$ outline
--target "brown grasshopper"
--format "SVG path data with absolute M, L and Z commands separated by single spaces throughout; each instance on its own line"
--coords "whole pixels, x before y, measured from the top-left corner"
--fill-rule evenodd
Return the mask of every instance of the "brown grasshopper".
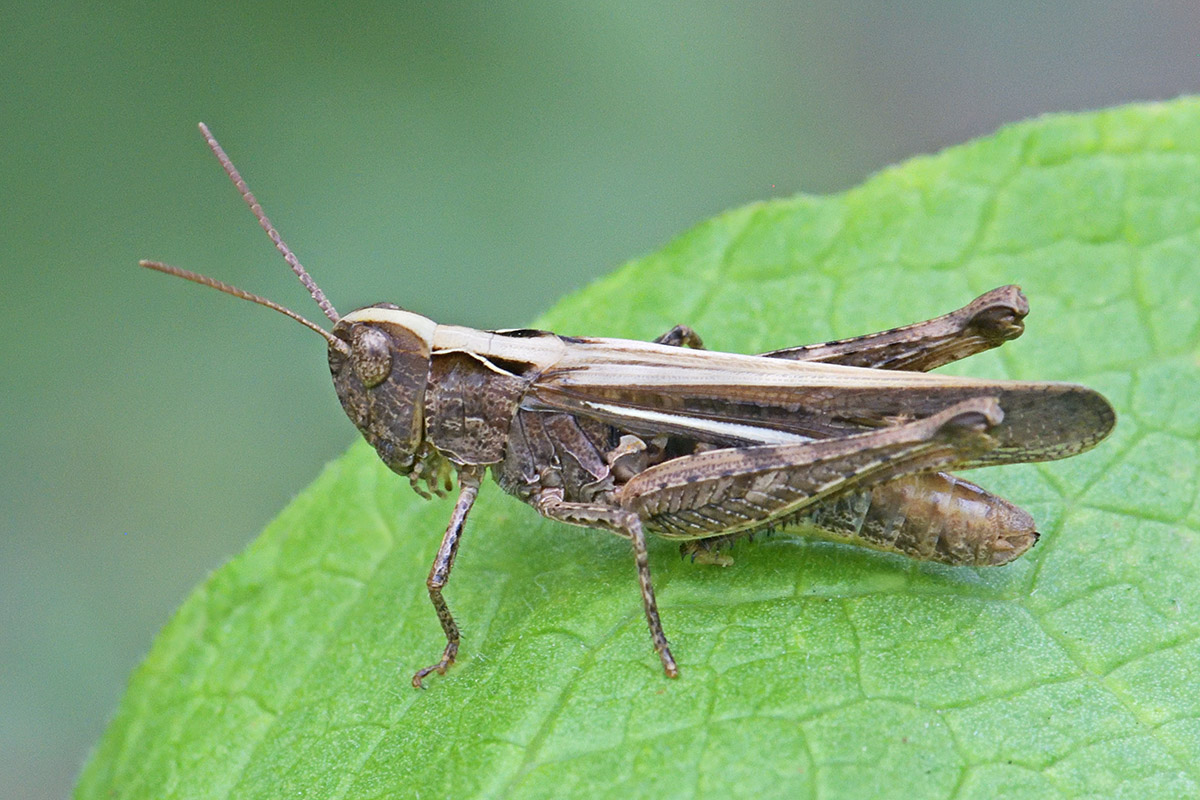
M 1109 435 L 1116 415 L 1103 396 L 1083 386 L 1060 383 L 981 380 L 926 374 L 930 370 L 1020 336 L 1028 305 L 1017 286 L 999 287 L 945 316 L 879 333 L 752 356 L 706 351 L 692 329 L 678 326 L 650 343 L 620 339 L 578 338 L 529 329 L 486 331 L 442 324 L 385 302 L 340 316 L 283 241 L 216 140 L 202 123 L 205 140 L 276 247 L 333 325 L 332 333 L 278 304 L 202 275 L 158 262 L 140 264 L 276 309 L 325 337 L 334 387 L 344 410 L 385 464 L 425 496 L 449 492 L 457 476 L 458 498 L 426 583 L 447 642 L 440 660 L 413 675 L 416 688 L 431 671 L 444 674 L 458 653 L 460 633 L 443 595 L 467 516 L 488 468 L 501 487 L 553 520 L 610 531 L 630 540 L 652 641 L 668 677 L 679 674 L 659 618 L 648 562 L 645 532 L 681 541 L 684 554 L 720 564 L 719 546 L 761 530 L 796 526 L 815 536 L 951 565 L 1003 565 L 1027 551 L 1039 537 L 1029 513 L 943 470 L 1063 458 L 1085 451 Z

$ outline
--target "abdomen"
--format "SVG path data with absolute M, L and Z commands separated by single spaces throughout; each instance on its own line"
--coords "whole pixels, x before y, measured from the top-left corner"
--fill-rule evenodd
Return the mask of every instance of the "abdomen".
M 852 492 L 822 502 L 790 518 L 786 527 L 817 537 L 895 553 L 918 559 L 956 565 L 992 566 L 1006 564 L 1030 549 L 1038 538 L 1032 517 L 1024 510 L 970 482 L 945 473 L 926 473 L 887 482 L 873 488 Z

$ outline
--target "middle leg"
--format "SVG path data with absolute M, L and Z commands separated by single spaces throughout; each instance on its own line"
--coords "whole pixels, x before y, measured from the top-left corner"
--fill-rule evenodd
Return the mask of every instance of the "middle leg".
M 596 503 L 576 503 L 563 501 L 561 490 L 544 489 L 532 499 L 535 508 L 546 517 L 570 524 L 609 530 L 631 540 L 645 614 L 655 648 L 660 657 L 666 676 L 673 678 L 678 676 L 678 669 L 663 631 L 650 574 L 645 537 L 641 520 L 632 512 Z

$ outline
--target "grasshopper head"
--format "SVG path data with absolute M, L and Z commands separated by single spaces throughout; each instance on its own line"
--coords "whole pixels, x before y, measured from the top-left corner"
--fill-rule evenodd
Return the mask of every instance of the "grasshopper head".
M 423 400 L 430 364 L 431 344 L 435 325 L 432 321 L 387 303 L 363 308 L 342 318 L 278 233 L 220 145 L 202 122 L 200 129 L 208 145 L 268 236 L 328 320 L 335 326 L 331 332 L 275 302 L 201 274 L 156 261 L 141 261 L 142 266 L 189 280 L 278 311 L 321 335 L 328 342 L 328 360 L 338 397 L 347 415 L 392 470 L 436 484 L 445 471 L 427 464 L 417 469 L 423 438 Z
M 414 467 L 418 450 L 423 440 L 423 402 L 430 366 L 432 336 L 436 325 L 430 319 L 403 310 L 392 304 L 383 303 L 357 310 L 339 319 L 334 326 L 332 335 L 347 346 L 342 349 L 331 344 L 328 350 L 329 365 L 336 392 L 345 412 L 390 469 L 401 474 L 408 474 Z

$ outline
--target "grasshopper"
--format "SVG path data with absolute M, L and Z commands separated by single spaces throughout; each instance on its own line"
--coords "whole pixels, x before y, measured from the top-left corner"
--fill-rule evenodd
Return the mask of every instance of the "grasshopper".
M 447 640 L 440 659 L 414 673 L 413 686 L 454 663 L 460 645 L 460 630 L 443 596 L 469 513 L 488 470 L 502 488 L 552 520 L 609 531 L 630 541 L 650 636 L 667 677 L 679 675 L 657 609 L 647 553 L 646 532 L 680 541 L 682 552 L 704 562 L 727 563 L 719 548 L 758 531 L 794 527 L 818 537 L 953 565 L 1003 565 L 1027 551 L 1039 538 L 1031 516 L 1017 506 L 945 470 L 1056 459 L 1082 453 L 1107 437 L 1116 417 L 1103 395 L 1079 385 L 1045 382 L 992 381 L 928 374 L 928 370 L 997 346 L 1022 334 L 1028 302 L 1016 286 L 1003 286 L 942 317 L 866 336 L 751 355 L 707 351 L 693 330 L 679 325 L 652 342 L 605 338 L 580 338 L 527 329 L 485 331 L 444 324 L 385 302 L 340 315 L 289 249 L 208 127 L 199 125 L 204 138 L 260 224 L 333 327 L 327 330 L 279 304 L 208 277 L 158 261 L 140 264 L 278 310 L 324 337 L 333 384 L 346 414 L 388 467 L 425 497 L 458 489 L 454 508 L 427 580 L 428 594 Z

